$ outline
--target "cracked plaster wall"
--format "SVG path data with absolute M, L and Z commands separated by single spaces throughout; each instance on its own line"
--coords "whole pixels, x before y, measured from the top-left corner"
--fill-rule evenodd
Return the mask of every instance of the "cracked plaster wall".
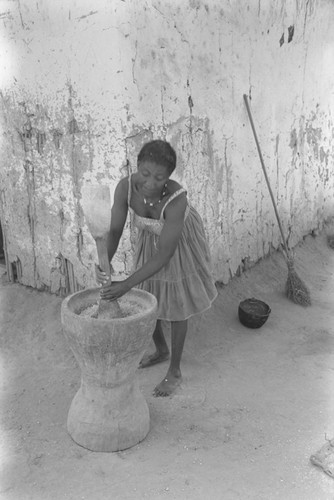
M 168 139 L 178 152 L 178 166 L 174 177 L 187 187 L 190 199 L 204 219 L 212 254 L 216 279 L 226 282 L 235 274 L 279 246 L 280 236 L 242 98 L 244 93 L 249 95 L 262 151 L 285 231 L 293 245 L 333 215 L 333 105 L 334 9 L 330 0 L 278 0 L 274 2 L 214 0 L 146 0 L 80 1 L 56 0 L 5 0 L 0 3 L 1 71 L 0 87 L 1 121 L 0 217 L 5 240 L 5 247 L 9 276 L 25 284 L 63 294 L 94 284 L 93 262 L 96 258 L 95 246 L 84 221 L 80 201 L 83 182 L 108 183 L 112 190 L 120 178 L 135 169 L 136 154 L 146 140 L 159 137 Z M 116 273 L 127 273 L 131 267 L 132 232 L 128 223 L 125 237 L 113 263 Z

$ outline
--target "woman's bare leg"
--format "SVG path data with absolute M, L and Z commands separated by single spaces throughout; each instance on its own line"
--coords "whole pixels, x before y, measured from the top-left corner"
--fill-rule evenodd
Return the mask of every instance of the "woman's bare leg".
M 169 368 L 165 377 L 160 384 L 155 387 L 153 394 L 156 396 L 168 396 L 180 385 L 182 378 L 180 366 L 187 330 L 187 320 L 182 321 L 171 322 L 171 359 Z
M 161 320 L 157 320 L 156 327 L 153 334 L 153 339 L 155 346 L 156 350 L 153 354 L 144 356 L 139 365 L 139 368 L 145 368 L 167 360 L 169 357 L 169 349 L 164 336 L 161 323 Z

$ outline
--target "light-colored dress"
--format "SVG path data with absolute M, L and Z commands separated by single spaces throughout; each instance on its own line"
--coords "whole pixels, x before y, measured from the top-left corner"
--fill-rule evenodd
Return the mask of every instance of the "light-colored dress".
M 173 321 L 181 321 L 209 309 L 217 295 L 217 291 L 212 274 L 210 254 L 201 217 L 193 207 L 188 204 L 186 210 L 183 230 L 174 254 L 166 265 L 159 271 L 148 279 L 138 285 L 138 287 L 153 294 L 158 299 L 158 319 Z M 157 251 L 158 240 L 164 224 L 164 213 L 167 205 L 175 198 L 186 191 L 182 187 L 169 197 L 163 207 L 159 219 L 148 218 L 137 215 L 130 206 L 131 194 L 131 181 L 129 177 L 128 204 L 133 217 L 134 224 L 138 231 L 136 248 L 134 260 L 135 269 L 139 268 L 152 258 Z

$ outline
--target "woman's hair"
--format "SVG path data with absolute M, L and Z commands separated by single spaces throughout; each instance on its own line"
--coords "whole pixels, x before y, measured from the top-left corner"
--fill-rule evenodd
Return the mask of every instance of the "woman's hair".
M 137 158 L 138 163 L 144 161 L 150 161 L 155 163 L 167 167 L 170 176 L 174 170 L 176 166 L 176 154 L 174 150 L 171 145 L 167 142 L 162 140 L 154 140 L 145 144 L 140 151 Z

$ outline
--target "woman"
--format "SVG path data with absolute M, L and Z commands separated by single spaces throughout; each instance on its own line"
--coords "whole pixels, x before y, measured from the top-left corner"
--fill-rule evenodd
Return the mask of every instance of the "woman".
M 194 208 L 188 204 L 186 191 L 175 180 L 169 179 L 176 166 L 176 153 L 167 141 L 155 140 L 144 145 L 138 156 L 137 172 L 129 177 L 122 179 L 116 187 L 111 216 L 111 223 L 108 241 L 108 253 L 110 262 L 117 250 L 129 209 L 134 215 L 134 223 L 138 229 L 138 238 L 135 256 L 135 271 L 127 279 L 105 285 L 107 277 L 97 266 L 96 274 L 98 283 L 102 284 L 101 298 L 107 300 L 116 300 L 134 287 L 142 288 L 156 296 L 158 303 L 158 319 L 153 336 L 156 352 L 143 358 L 139 367 L 145 368 L 169 359 L 169 349 L 162 330 L 161 320 L 171 321 L 171 355 L 170 364 L 165 378 L 154 389 L 154 396 L 170 396 L 182 380 L 180 365 L 187 329 L 188 318 L 209 308 L 218 294 L 212 277 L 209 251 L 201 218 Z

